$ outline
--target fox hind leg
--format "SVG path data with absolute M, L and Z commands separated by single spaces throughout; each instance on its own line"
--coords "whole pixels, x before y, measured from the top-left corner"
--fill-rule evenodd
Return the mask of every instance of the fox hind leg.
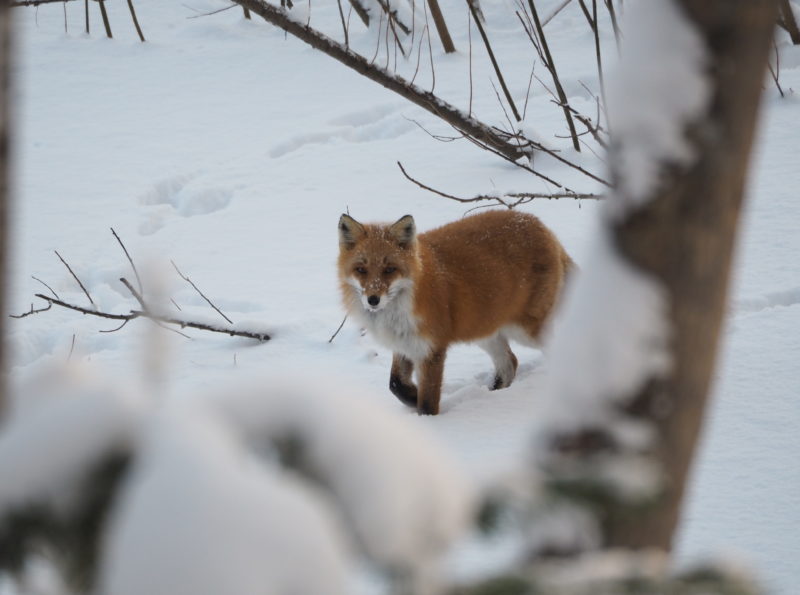
M 389 387 L 391 392 L 402 402 L 411 407 L 417 407 L 417 389 L 412 380 L 414 365 L 412 361 L 397 353 L 393 355 Z
M 479 341 L 478 345 L 490 355 L 495 367 L 495 375 L 491 390 L 495 390 L 508 387 L 514 379 L 518 364 L 517 358 L 511 350 L 507 339 L 501 332 L 497 332 L 496 334 L 486 339 Z

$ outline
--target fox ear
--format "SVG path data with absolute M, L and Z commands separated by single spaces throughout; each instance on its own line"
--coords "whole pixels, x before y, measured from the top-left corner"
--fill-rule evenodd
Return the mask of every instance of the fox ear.
M 405 215 L 388 228 L 390 233 L 396 240 L 401 247 L 404 248 L 412 246 L 416 239 L 416 231 L 414 219 L 411 215 Z
M 364 226 L 348 215 L 342 214 L 338 223 L 339 237 L 339 241 L 340 247 L 347 248 L 351 248 L 366 234 Z

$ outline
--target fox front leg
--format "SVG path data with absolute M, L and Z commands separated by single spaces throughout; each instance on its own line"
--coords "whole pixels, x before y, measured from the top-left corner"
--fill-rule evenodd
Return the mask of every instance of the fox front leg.
M 417 402 L 417 410 L 420 415 L 437 415 L 439 412 L 439 404 L 441 396 L 441 389 L 446 349 L 435 350 L 420 364 L 420 383 L 419 394 Z
M 403 403 L 411 407 L 417 407 L 418 391 L 412 380 L 412 376 L 414 365 L 412 361 L 396 352 L 393 356 L 389 387 L 392 393 Z

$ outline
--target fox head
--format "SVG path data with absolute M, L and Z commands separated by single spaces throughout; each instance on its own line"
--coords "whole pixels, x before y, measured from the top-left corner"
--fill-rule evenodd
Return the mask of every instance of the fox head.
M 415 223 L 412 216 L 407 215 L 390 225 L 362 224 L 344 213 L 338 223 L 340 252 L 338 261 L 340 281 L 348 308 L 358 303 L 366 312 L 379 312 L 399 295 L 411 288 L 418 268 L 417 244 Z

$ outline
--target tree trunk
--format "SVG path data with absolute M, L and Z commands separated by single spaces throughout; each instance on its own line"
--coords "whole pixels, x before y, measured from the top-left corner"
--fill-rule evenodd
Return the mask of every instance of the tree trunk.
M 642 513 L 611 519 L 606 525 L 606 546 L 670 549 L 680 512 L 685 486 L 703 420 L 724 314 L 733 252 L 762 85 L 777 12 L 777 0 L 675 0 L 705 40 L 709 57 L 712 95 L 706 116 L 686 131 L 698 159 L 688 168 L 676 170 L 655 197 L 614 226 L 613 236 L 622 255 L 664 284 L 671 301 L 673 367 L 667 377 L 649 382 L 633 399 L 630 413 L 652 420 L 659 436 L 656 455 L 669 481 L 664 497 Z M 671 404 L 665 413 L 664 402 Z
M 9 266 L 9 251 L 10 245 L 8 234 L 10 228 L 9 221 L 9 185 L 8 181 L 9 141 L 9 93 L 11 57 L 12 48 L 11 43 L 11 22 L 8 2 L 0 2 L 0 420 L 2 420 L 6 408 L 5 363 L 6 357 L 5 342 L 7 273 Z

